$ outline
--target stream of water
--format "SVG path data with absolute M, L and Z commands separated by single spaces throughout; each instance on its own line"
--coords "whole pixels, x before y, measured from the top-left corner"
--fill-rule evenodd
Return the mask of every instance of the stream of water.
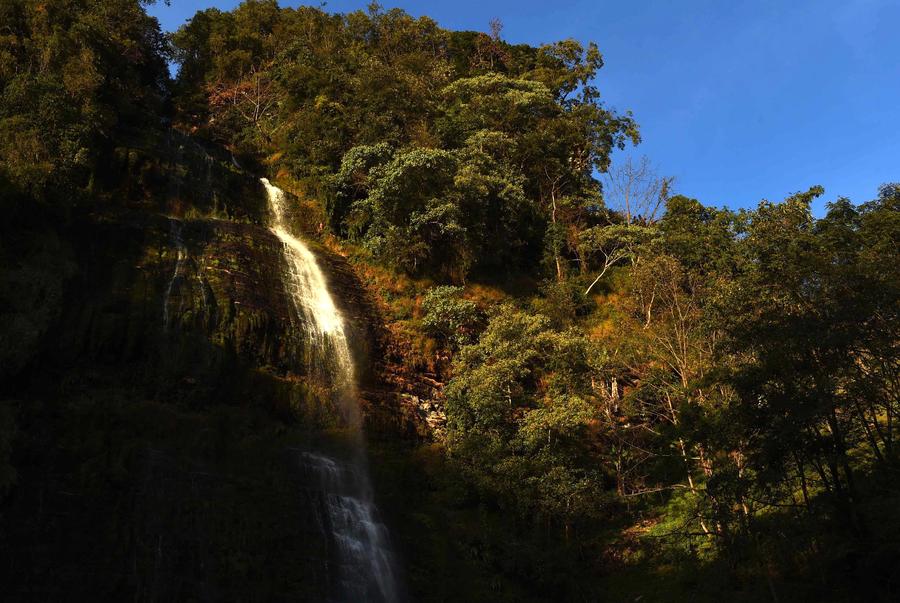
M 181 222 L 177 220 L 170 220 L 171 238 L 176 251 L 176 261 L 173 273 L 168 283 L 163 301 L 163 316 L 164 328 L 168 329 L 170 325 L 170 318 L 169 305 L 176 285 L 176 281 L 183 278 L 182 273 L 185 262 L 188 256 L 187 250 L 183 240 L 183 236 L 182 232 L 183 226 Z
M 379 519 L 372 492 L 361 429 L 361 416 L 356 396 L 354 367 L 343 318 L 328 290 L 327 283 L 314 255 L 302 241 L 293 235 L 288 223 L 288 200 L 282 190 L 262 178 L 267 194 L 271 218 L 270 229 L 282 242 L 285 261 L 284 285 L 294 307 L 295 319 L 308 339 L 312 358 L 307 359 L 311 369 L 322 371 L 329 381 L 341 411 L 354 434 L 352 460 L 342 461 L 323 454 L 297 451 L 298 460 L 322 510 L 319 525 L 331 544 L 335 561 L 337 590 L 335 602 L 393 602 L 399 599 L 394 557 L 386 528 Z

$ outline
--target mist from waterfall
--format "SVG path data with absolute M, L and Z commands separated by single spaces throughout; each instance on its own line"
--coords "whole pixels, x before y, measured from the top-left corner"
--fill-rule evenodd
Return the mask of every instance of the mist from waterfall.
M 395 601 L 399 599 L 394 560 L 386 528 L 379 520 L 372 492 L 362 435 L 361 415 L 356 396 L 355 372 L 343 318 L 328 290 L 327 282 L 313 254 L 303 242 L 292 234 L 288 222 L 288 201 L 284 192 L 266 179 L 261 179 L 267 194 L 271 217 L 270 228 L 282 243 L 285 261 L 284 286 L 294 308 L 294 319 L 309 341 L 308 369 L 327 379 L 341 411 L 353 434 L 352 458 L 347 463 L 319 453 L 296 451 L 300 468 L 306 475 L 315 504 L 323 510 L 318 527 L 329 537 L 336 566 L 337 591 L 335 601 Z

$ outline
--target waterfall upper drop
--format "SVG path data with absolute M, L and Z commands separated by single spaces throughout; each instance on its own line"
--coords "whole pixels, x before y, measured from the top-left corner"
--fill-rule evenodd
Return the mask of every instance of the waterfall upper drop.
M 344 418 L 353 426 L 359 427 L 360 416 L 356 401 L 352 400 L 355 378 L 352 358 L 342 316 L 329 293 L 326 280 L 313 254 L 304 243 L 290 232 L 287 221 L 287 205 L 285 193 L 263 177 L 262 182 L 266 190 L 272 219 L 270 229 L 283 243 L 288 272 L 285 276 L 285 286 L 292 302 L 298 319 L 303 322 L 305 333 L 313 347 L 318 353 L 318 369 L 324 370 L 334 389 Z

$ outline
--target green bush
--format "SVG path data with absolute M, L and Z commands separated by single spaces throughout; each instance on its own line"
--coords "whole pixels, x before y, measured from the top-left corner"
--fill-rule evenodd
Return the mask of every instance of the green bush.
M 484 319 L 483 314 L 475 303 L 461 298 L 462 288 L 453 286 L 440 286 L 431 288 L 426 294 L 423 303 L 424 316 L 422 321 L 425 332 L 443 343 L 455 349 L 473 342 L 476 338 Z

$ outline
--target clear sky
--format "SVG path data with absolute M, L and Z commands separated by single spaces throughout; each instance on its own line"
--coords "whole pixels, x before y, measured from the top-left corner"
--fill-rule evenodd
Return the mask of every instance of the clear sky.
M 844 195 L 859 203 L 873 198 L 880 183 L 900 180 L 900 0 L 473 0 L 435 1 L 381 0 L 385 8 L 399 7 L 416 16 L 429 15 L 445 28 L 487 31 L 490 19 L 497 17 L 504 23 L 503 36 L 508 42 L 536 44 L 567 38 L 597 42 L 606 62 L 597 79 L 606 104 L 620 111 L 631 109 L 642 129 L 643 143 L 629 153 L 648 155 L 662 174 L 676 176 L 676 190 L 710 205 L 752 208 L 762 198 L 774 201 L 817 183 L 826 187 L 825 201 Z M 239 0 L 172 0 L 169 7 L 161 3 L 150 8 L 166 30 L 174 30 L 197 10 L 212 6 L 230 10 Z M 340 12 L 365 8 L 368 0 L 330 0 L 324 10 Z M 281 6 L 295 6 L 304 2 L 281 0 Z M 820 214 L 824 200 L 816 205 Z

